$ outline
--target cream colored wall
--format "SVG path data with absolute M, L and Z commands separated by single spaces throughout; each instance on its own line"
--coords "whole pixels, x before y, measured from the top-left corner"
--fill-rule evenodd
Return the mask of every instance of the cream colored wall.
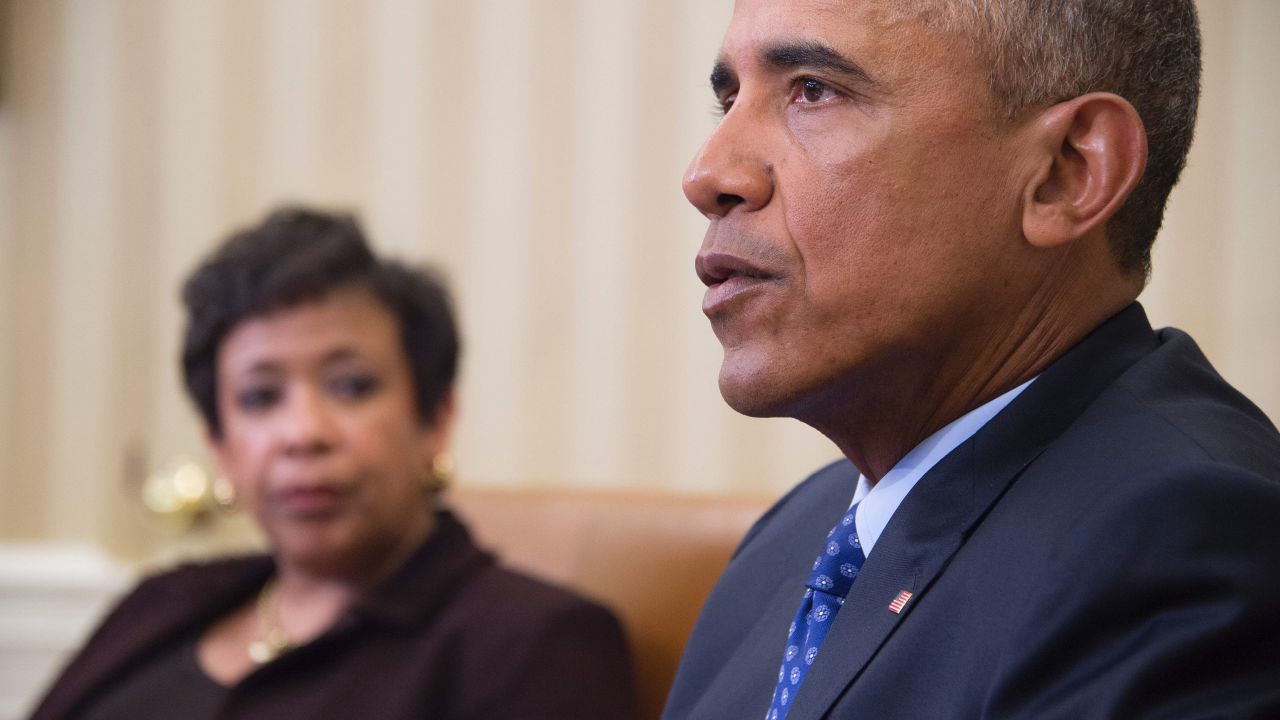
M 1156 246 L 1154 280 L 1142 298 L 1155 323 L 1176 325 L 1191 332 L 1222 373 L 1263 408 L 1274 421 L 1280 422 L 1280 249 L 1280 117 L 1280 45 L 1274 41 L 1280 31 L 1280 2 L 1269 0 L 1199 0 L 1204 36 L 1205 72 L 1199 126 L 1183 182 L 1174 191 L 1164 230 Z
M 730 9 L 730 0 L 365 0 L 8 0 L 0 93 L 0 504 L 0 537 L 97 541 L 130 559 L 197 538 L 174 539 L 145 524 L 133 500 L 142 474 L 177 454 L 200 453 L 199 429 L 178 387 L 174 357 L 180 320 L 175 288 L 194 261 L 230 228 L 255 219 L 274 202 L 291 199 L 357 209 L 381 249 L 440 264 L 452 279 L 467 341 L 456 452 L 462 483 L 780 491 L 836 453 L 819 435 L 790 420 L 746 420 L 724 407 L 714 385 L 720 350 L 699 311 L 701 290 L 691 268 L 704 223 L 679 194 L 679 173 L 713 122 L 706 77 Z M 1155 321 L 1191 329 L 1223 371 L 1275 417 L 1280 417 L 1280 283 L 1278 144 L 1280 3 L 1269 0 L 1202 1 L 1206 46 L 1206 93 L 1200 135 L 1156 254 L 1156 279 L 1144 298 Z

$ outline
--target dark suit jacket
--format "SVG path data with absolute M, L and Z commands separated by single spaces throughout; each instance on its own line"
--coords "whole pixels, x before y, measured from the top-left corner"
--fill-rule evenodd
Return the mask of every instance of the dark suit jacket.
M 609 612 L 567 592 L 502 569 L 471 543 L 466 529 L 447 512 L 441 512 L 433 535 L 399 572 L 318 639 L 257 670 L 232 689 L 222 717 L 270 720 L 354 719 L 485 720 L 516 718 L 535 720 L 632 718 L 634 712 L 625 644 L 618 624 Z M 107 688 L 158 649 L 201 631 L 217 618 L 255 595 L 273 569 L 270 558 L 254 557 L 188 566 L 143 582 L 111 614 L 61 676 L 33 716 L 33 720 L 73 719 Z
M 1175 329 L 1154 333 L 1136 304 L 1110 320 L 1052 365 L 1004 411 L 932 469 L 907 496 L 871 552 L 793 703 L 788 720 L 926 718 L 1280 718 L 1280 435 L 1261 412 L 1217 375 L 1189 337 Z M 708 600 L 688 645 L 664 714 L 665 720 L 759 720 L 770 704 L 789 623 L 798 605 L 813 556 L 850 501 L 858 473 L 847 461 L 822 469 L 788 494 L 752 528 Z M 888 607 L 903 590 L 914 593 L 899 614 Z

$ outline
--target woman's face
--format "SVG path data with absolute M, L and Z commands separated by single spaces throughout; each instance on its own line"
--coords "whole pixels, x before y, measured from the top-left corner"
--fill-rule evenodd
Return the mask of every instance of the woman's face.
M 223 435 L 209 439 L 221 469 L 233 484 L 241 505 L 252 513 L 266 533 L 279 562 L 325 574 L 360 574 L 387 571 L 427 535 L 431 520 L 424 504 L 423 484 L 434 456 L 444 450 L 450 412 L 448 400 L 435 422 L 425 425 L 416 410 L 413 380 L 395 316 L 365 289 L 342 289 L 309 302 L 241 322 L 225 338 L 217 353 L 217 400 Z

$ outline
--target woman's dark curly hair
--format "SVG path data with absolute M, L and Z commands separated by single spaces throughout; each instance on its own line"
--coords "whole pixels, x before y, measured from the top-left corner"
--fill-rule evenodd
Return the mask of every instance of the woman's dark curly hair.
M 424 423 L 432 423 L 456 376 L 460 343 L 448 294 L 434 272 L 380 259 L 370 249 L 355 219 L 349 215 L 326 213 L 299 207 L 288 207 L 274 211 L 260 224 L 233 234 L 195 269 L 183 286 L 182 297 L 188 316 L 181 358 L 185 386 L 214 438 L 222 436 L 217 404 L 217 354 L 222 341 L 240 322 L 322 297 L 335 290 L 353 287 L 367 288 L 397 319 L 403 345 L 412 372 L 418 413 Z

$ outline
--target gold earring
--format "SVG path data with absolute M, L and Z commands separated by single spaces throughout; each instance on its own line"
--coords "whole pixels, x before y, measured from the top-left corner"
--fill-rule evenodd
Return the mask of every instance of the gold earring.
M 214 502 L 219 510 L 227 513 L 231 513 L 237 509 L 237 498 L 234 487 L 230 481 L 224 476 L 219 475 L 212 481 L 211 492 Z
M 453 477 L 454 471 L 454 465 L 451 455 L 446 452 L 440 452 L 432 458 L 428 474 L 424 482 L 425 487 L 431 492 L 436 493 L 444 491 L 448 486 Z

